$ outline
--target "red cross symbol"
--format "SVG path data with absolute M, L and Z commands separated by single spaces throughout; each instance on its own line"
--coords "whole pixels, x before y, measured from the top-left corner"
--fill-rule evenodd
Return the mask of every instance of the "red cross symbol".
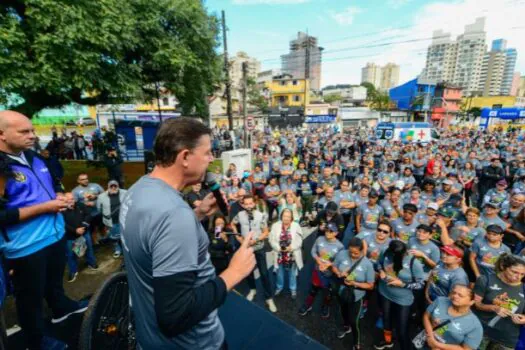
M 422 129 L 418 134 L 418 135 L 420 139 L 424 138 L 425 134 L 425 133 Z

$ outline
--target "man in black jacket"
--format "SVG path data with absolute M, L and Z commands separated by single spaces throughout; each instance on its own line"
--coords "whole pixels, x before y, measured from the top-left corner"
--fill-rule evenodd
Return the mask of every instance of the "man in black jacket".
M 124 183 L 121 165 L 123 162 L 122 158 L 117 152 L 117 151 L 114 147 L 110 147 L 108 150 L 104 160 L 104 164 L 108 172 L 108 180 L 116 180 L 119 184 L 119 188 L 124 188 Z
M 88 267 L 94 270 L 99 269 L 94 255 L 93 246 L 89 230 L 91 218 L 90 209 L 81 202 L 74 203 L 73 193 L 65 193 L 66 198 L 70 199 L 73 203 L 63 214 L 65 222 L 67 245 L 67 254 L 69 273 L 68 283 L 74 282 L 78 274 L 77 247 L 76 245 L 80 243 L 75 241 L 82 236 L 85 240 L 86 248 L 85 252 L 86 260 Z
M 501 166 L 500 160 L 498 156 L 492 156 L 490 165 L 483 168 L 481 177 L 479 185 L 480 189 L 479 200 L 479 206 L 481 206 L 481 202 L 484 196 L 488 190 L 495 187 L 497 182 L 505 176 L 504 170 Z
M 342 242 L 343 238 L 343 234 L 345 229 L 344 219 L 341 214 L 338 213 L 338 205 L 334 202 L 327 202 L 325 209 L 319 212 L 314 220 L 310 221 L 310 227 L 318 226 L 317 233 L 317 237 L 324 235 L 327 225 L 327 224 L 331 222 L 336 224 L 338 231 L 337 239 Z

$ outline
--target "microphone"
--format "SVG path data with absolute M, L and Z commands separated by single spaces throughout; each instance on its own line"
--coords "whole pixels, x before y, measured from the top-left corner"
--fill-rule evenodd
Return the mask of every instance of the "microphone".
M 213 173 L 209 172 L 206 175 L 205 183 L 208 188 L 213 194 L 215 198 L 219 208 L 223 215 L 227 217 L 229 216 L 229 210 L 228 205 L 224 199 L 224 198 L 220 190 L 220 185 L 215 181 L 215 177 Z

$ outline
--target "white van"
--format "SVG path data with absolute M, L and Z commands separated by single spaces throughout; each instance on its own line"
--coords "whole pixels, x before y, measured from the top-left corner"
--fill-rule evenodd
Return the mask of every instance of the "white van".
M 397 141 L 405 143 L 417 143 L 417 142 L 425 144 L 440 138 L 437 132 L 430 123 L 420 122 L 408 122 L 388 123 L 384 122 L 377 125 L 375 133 L 376 138 L 380 140 Z

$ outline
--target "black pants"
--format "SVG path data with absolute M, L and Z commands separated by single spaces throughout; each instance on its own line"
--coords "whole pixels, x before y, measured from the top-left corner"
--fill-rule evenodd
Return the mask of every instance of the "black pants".
M 381 302 L 383 314 L 384 330 L 391 331 L 393 330 L 393 325 L 395 325 L 396 330 L 399 344 L 401 349 L 412 349 L 411 340 L 409 334 L 409 322 L 410 312 L 411 306 L 402 306 L 391 301 L 383 296 L 381 298 Z
M 340 307 L 341 313 L 345 327 L 350 327 L 352 331 L 352 337 L 353 341 L 352 348 L 356 345 L 360 345 L 361 337 L 359 324 L 360 316 L 361 311 L 363 303 L 363 298 L 358 301 L 350 303 L 344 303 L 339 297 L 338 300 Z
M 7 329 L 5 321 L 3 309 L 1 307 L 0 309 L 0 350 L 7 350 L 8 348 L 8 344 L 6 331 Z
M 266 201 L 268 208 L 268 222 L 270 223 L 272 222 L 273 214 L 276 210 L 277 212 L 278 205 L 279 205 L 277 201 Z
M 264 248 L 254 252 L 256 260 L 256 265 L 259 271 L 260 276 L 264 291 L 265 300 L 272 298 L 273 295 L 267 266 L 265 249 Z M 250 289 L 256 289 L 255 279 L 253 271 L 247 278 L 248 286 L 249 284 Z
M 20 325 L 25 334 L 29 349 L 39 349 L 44 330 L 43 309 L 43 299 L 45 298 L 54 315 L 63 315 L 78 309 L 78 303 L 65 296 L 63 286 L 63 278 L 66 262 L 66 240 L 63 239 L 33 254 L 20 258 L 7 260 L 8 267 L 13 270 L 14 296 L 15 294 L 17 312 Z

